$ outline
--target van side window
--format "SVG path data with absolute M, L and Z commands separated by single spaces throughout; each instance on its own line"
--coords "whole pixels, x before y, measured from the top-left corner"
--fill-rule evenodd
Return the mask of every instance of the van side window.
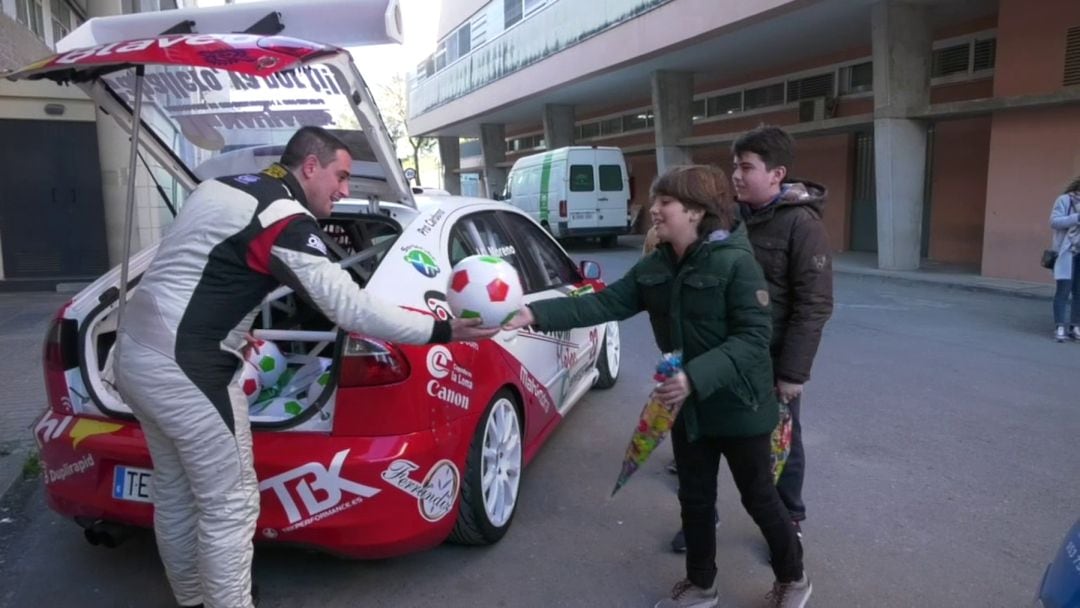
M 623 181 L 621 167 L 618 165 L 599 165 L 599 180 L 600 190 L 605 192 L 616 191 L 621 191 L 623 188 Z
M 594 191 L 594 175 L 592 165 L 570 165 L 570 190 L 573 192 L 585 192 Z

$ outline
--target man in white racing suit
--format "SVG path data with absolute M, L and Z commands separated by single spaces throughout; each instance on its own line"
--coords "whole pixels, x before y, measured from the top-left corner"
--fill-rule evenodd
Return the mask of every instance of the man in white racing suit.
M 174 595 L 180 606 L 253 607 L 251 578 L 252 542 L 259 509 L 259 493 L 253 463 L 247 401 L 237 383 L 241 349 L 262 298 L 283 283 L 343 329 L 401 343 L 419 344 L 488 338 L 498 330 L 478 329 L 479 319 L 442 321 L 383 302 L 359 288 L 347 272 L 328 258 L 316 218 L 329 216 L 334 202 L 347 195 L 351 157 L 344 143 L 323 129 L 305 126 L 290 139 L 279 163 L 263 173 L 206 180 L 194 190 L 162 240 L 155 257 L 130 297 L 118 334 L 114 372 L 118 390 L 141 424 L 153 462 L 154 525 L 158 548 Z

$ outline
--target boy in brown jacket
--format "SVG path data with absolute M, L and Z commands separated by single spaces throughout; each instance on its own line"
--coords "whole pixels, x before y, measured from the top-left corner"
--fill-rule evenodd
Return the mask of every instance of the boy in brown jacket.
M 732 178 L 757 260 L 762 267 L 768 284 L 772 309 L 773 329 L 771 349 L 778 398 L 790 408 L 793 418 L 791 451 L 777 487 L 801 538 L 800 523 L 806 516 L 802 493 L 805 460 L 801 436 L 800 403 L 804 383 L 808 381 L 823 329 L 833 310 L 832 268 L 829 242 L 822 219 L 826 193 L 825 188 L 812 182 L 789 180 L 788 173 L 794 160 L 792 137 L 776 126 L 761 126 L 740 136 L 733 144 L 734 164 Z

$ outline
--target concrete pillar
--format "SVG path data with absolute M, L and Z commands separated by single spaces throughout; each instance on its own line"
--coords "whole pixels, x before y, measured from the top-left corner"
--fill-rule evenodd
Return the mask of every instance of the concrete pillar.
M 575 125 L 574 106 L 561 104 L 545 104 L 544 109 L 543 122 L 545 146 L 548 150 L 570 146 L 574 144 L 575 134 Z
M 484 183 L 485 195 L 490 198 L 503 191 L 506 183 L 507 169 L 496 165 L 505 161 L 506 155 L 505 124 L 498 124 L 481 124 L 481 147 L 483 163 L 483 171 L 482 175 Z
M 659 176 L 672 166 L 693 163 L 692 156 L 689 150 L 678 145 L 679 140 L 690 135 L 692 131 L 693 79 L 692 73 L 661 70 L 653 73 L 651 85 L 654 114 L 657 168 Z
M 878 250 L 879 268 L 894 270 L 913 270 L 919 268 L 920 263 L 927 139 L 926 124 L 907 118 L 929 104 L 929 81 L 932 38 L 926 6 L 893 0 L 883 0 L 872 8 L 873 72 L 875 117 L 874 124 Z
M 459 172 L 460 166 L 460 144 L 458 136 L 439 136 L 438 141 L 438 147 L 443 170 L 442 182 L 444 189 L 453 195 L 461 195 L 461 181 Z

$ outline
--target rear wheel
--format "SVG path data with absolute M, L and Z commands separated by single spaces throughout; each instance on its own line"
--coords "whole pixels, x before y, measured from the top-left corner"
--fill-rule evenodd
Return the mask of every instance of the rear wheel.
M 606 389 L 614 386 L 618 377 L 621 360 L 621 346 L 618 322 L 613 321 L 606 323 L 604 338 L 596 365 L 599 375 L 595 388 Z
M 523 463 L 522 429 L 521 418 L 510 390 L 502 389 L 494 396 L 484 413 L 474 435 L 466 465 L 458 518 L 448 540 L 459 544 L 478 545 L 492 544 L 501 539 L 510 526 L 516 509 Z

